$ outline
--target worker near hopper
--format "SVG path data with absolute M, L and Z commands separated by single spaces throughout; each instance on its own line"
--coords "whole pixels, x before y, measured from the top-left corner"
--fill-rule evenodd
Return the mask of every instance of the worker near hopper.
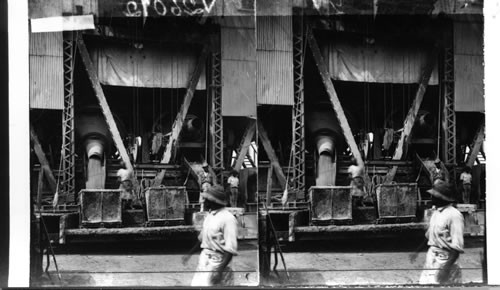
M 121 190 L 120 196 L 123 204 L 126 209 L 132 208 L 132 204 L 134 199 L 133 186 L 133 171 L 129 169 L 127 169 L 125 165 L 122 161 L 121 164 L 121 168 L 117 171 L 117 175 L 120 183 L 119 189 Z
M 434 167 L 432 170 L 433 183 L 435 183 L 439 180 L 441 181 L 445 181 L 445 178 L 443 172 L 441 168 L 441 163 L 440 159 L 436 159 L 434 163 Z
M 235 169 L 231 171 L 231 176 L 228 178 L 227 183 L 229 184 L 230 190 L 230 206 L 233 207 L 237 207 L 238 196 L 238 192 L 239 182 L 238 173 Z
M 192 280 L 191 286 L 227 286 L 233 284 L 233 274 L 230 263 L 234 255 L 237 255 L 237 221 L 235 216 L 225 208 L 227 201 L 224 189 L 221 185 L 214 185 L 207 190 L 207 192 L 203 193 L 205 206 L 208 212 L 203 223 L 202 229 L 198 237 L 199 241 L 195 247 L 185 256 L 182 259 L 184 266 L 195 251 L 200 247 L 202 248 L 197 268 Z
M 467 204 L 470 204 L 471 184 L 472 180 L 471 169 L 469 166 L 466 166 L 460 176 L 460 179 L 462 183 L 463 191 L 463 202 Z
M 348 168 L 348 172 L 350 176 L 351 180 L 352 194 L 355 204 L 363 204 L 363 199 L 366 195 L 365 191 L 364 180 L 364 165 L 358 165 L 355 159 L 353 157 L 351 160 L 351 164 Z
M 419 284 L 454 284 L 461 283 L 461 269 L 457 262 L 460 254 L 464 252 L 464 240 L 463 236 L 464 228 L 464 220 L 463 215 L 452 205 L 455 201 L 453 188 L 450 184 L 441 180 L 437 180 L 432 189 L 428 191 L 431 195 L 433 206 L 433 211 L 426 234 L 428 240 L 427 245 L 429 246 L 423 271 L 420 278 Z M 410 255 L 410 260 L 414 263 L 417 253 Z
M 209 170 L 209 167 L 207 162 L 203 162 L 202 166 L 203 170 L 200 177 L 201 190 L 199 200 L 201 209 L 200 210 L 200 211 L 204 211 L 204 193 L 206 194 L 208 190 L 209 190 L 213 183 L 213 177 Z

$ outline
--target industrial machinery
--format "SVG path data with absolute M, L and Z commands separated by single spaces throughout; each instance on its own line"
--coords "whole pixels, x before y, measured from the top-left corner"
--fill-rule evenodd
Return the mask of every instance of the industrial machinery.
M 101 239 L 187 239 L 195 237 L 200 224 L 199 217 L 192 215 L 200 211 L 199 195 L 202 190 L 199 177 L 202 163 L 208 163 L 213 184 L 225 184 L 231 170 L 239 172 L 238 212 L 240 223 L 240 238 L 256 238 L 256 157 L 254 112 L 255 105 L 243 95 L 239 101 L 234 91 L 242 86 L 235 80 L 233 89 L 221 86 L 222 77 L 231 76 L 246 82 L 247 73 L 222 70 L 221 65 L 230 63 L 241 50 L 238 46 L 227 49 L 230 39 L 224 38 L 228 31 L 248 30 L 230 18 L 211 17 L 202 21 L 195 15 L 186 14 L 182 17 L 163 17 L 152 13 L 148 19 L 113 11 L 119 15 L 109 15 L 107 10 L 85 4 L 74 9 L 91 10 L 97 16 L 94 29 L 81 31 L 32 33 L 30 37 L 32 67 L 31 118 L 34 151 L 32 171 L 32 194 L 37 214 L 45 220 L 53 243 L 68 243 L 76 240 Z M 51 12 L 33 1 L 30 17 L 42 17 Z M 228 100 L 243 108 L 238 112 L 223 109 L 222 104 L 229 108 Z M 59 72 L 52 75 L 42 69 L 48 61 L 51 66 L 44 67 Z M 250 10 L 239 16 L 243 20 L 252 18 Z M 251 51 L 248 40 L 243 39 L 241 44 Z M 54 50 L 47 56 L 46 47 Z M 57 55 L 57 59 L 48 56 Z

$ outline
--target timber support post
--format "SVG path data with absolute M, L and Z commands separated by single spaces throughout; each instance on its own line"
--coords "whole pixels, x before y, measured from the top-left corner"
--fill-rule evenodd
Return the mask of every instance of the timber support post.
M 279 160 L 275 153 L 270 140 L 268 137 L 267 133 L 263 126 L 261 122 L 257 120 L 258 128 L 258 136 L 269 159 L 271 168 L 274 168 L 274 171 L 283 190 L 287 189 L 286 185 L 287 181 L 282 169 L 279 163 Z
M 410 109 L 405 119 L 404 124 L 403 131 L 399 140 L 397 146 L 393 155 L 392 160 L 399 160 L 402 158 L 405 145 L 406 145 L 414 124 L 417 115 L 428 85 L 431 75 L 436 63 L 437 52 L 437 48 L 433 48 L 428 54 L 426 63 L 421 75 L 419 86 L 414 100 Z M 396 174 L 398 166 L 393 166 L 388 172 L 385 178 L 384 183 L 391 183 L 393 180 Z
M 336 116 L 339 121 L 339 123 L 347 143 L 351 151 L 359 166 L 364 166 L 363 160 L 353 135 L 349 124 L 337 95 L 336 91 L 329 74 L 328 69 L 322 56 L 319 48 L 315 38 L 312 31 L 307 34 L 308 42 L 310 48 L 323 83 L 328 94 Z
M 256 125 L 254 120 L 250 119 L 248 124 L 242 137 L 235 161 L 233 166 L 233 169 L 239 172 L 244 162 L 245 157 L 247 157 L 250 145 L 253 138 L 255 134 Z
M 40 170 L 43 171 L 43 174 L 47 179 L 50 189 L 53 193 L 55 193 L 57 189 L 57 183 L 44 152 L 40 143 L 38 137 L 35 132 L 33 127 L 30 124 L 30 137 L 33 143 L 33 148 L 41 166 Z
M 473 145 L 470 151 L 470 155 L 468 157 L 466 164 L 467 166 L 471 167 L 473 166 L 480 151 L 485 137 L 485 126 L 484 122 L 483 122 L 478 129 L 474 138 L 474 140 Z
M 183 127 L 184 121 L 190 106 L 192 99 L 193 99 L 195 90 L 200 78 L 202 72 L 209 54 L 209 49 L 207 45 L 204 45 L 200 56 L 198 59 L 195 69 L 190 78 L 185 96 L 183 102 L 172 127 L 171 135 L 168 141 L 164 154 L 162 158 L 161 163 L 167 164 L 170 163 L 174 156 L 177 148 L 177 142 Z M 154 186 L 160 186 L 167 170 L 163 169 L 155 176 Z
M 99 105 L 102 111 L 107 125 L 110 131 L 112 138 L 125 165 L 128 170 L 133 171 L 133 167 L 131 163 L 130 159 L 123 142 L 110 109 L 98 78 L 97 72 L 92 62 L 89 54 L 85 44 L 81 35 L 77 38 L 77 44 L 84 67 L 88 75 L 90 82 L 98 100 Z

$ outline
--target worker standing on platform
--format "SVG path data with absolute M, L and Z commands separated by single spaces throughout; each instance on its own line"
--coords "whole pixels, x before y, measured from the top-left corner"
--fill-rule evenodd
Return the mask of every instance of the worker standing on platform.
M 125 208 L 128 209 L 132 207 L 133 199 L 134 199 L 133 186 L 133 171 L 125 168 L 125 166 L 122 161 L 121 167 L 122 166 L 117 172 L 117 174 L 120 184 L 119 188 L 121 192 L 120 196 Z
M 471 168 L 468 166 L 466 166 L 460 176 L 460 180 L 462 181 L 463 193 L 463 202 L 467 204 L 471 203 L 470 202 L 471 188 L 472 175 L 471 174 Z
M 366 194 L 365 188 L 364 177 L 364 165 L 357 165 L 356 159 L 352 159 L 351 164 L 348 169 L 348 172 L 350 176 L 351 182 L 350 186 L 353 187 L 352 193 L 353 199 L 355 204 L 361 205 Z
M 233 207 L 237 207 L 238 196 L 238 192 L 239 182 L 238 173 L 236 170 L 232 170 L 231 175 L 228 179 L 227 182 L 229 184 L 231 196 L 230 194 L 230 206 Z
M 202 166 L 203 170 L 200 177 L 201 190 L 199 200 L 201 209 L 200 210 L 200 211 L 204 211 L 204 200 L 203 193 L 205 193 L 209 190 L 213 183 L 213 177 L 209 170 L 208 164 L 207 162 L 203 162 Z
M 437 180 L 432 189 L 428 191 L 431 194 L 434 211 L 430 219 L 429 226 L 426 235 L 428 240 L 427 244 L 429 248 L 427 253 L 425 265 L 419 281 L 420 284 L 452 284 L 461 283 L 461 269 L 457 262 L 460 254 L 464 252 L 464 239 L 463 235 L 464 231 L 464 219 L 461 213 L 452 205 L 455 201 L 454 192 L 450 184 L 441 180 Z M 416 256 L 414 254 L 410 259 L 414 261 Z
M 182 258 L 183 265 L 185 265 L 193 253 L 200 247 L 202 248 L 197 268 L 192 281 L 191 286 L 230 286 L 233 282 L 233 274 L 230 263 L 234 255 L 237 255 L 237 221 L 235 216 L 225 208 L 227 201 L 224 189 L 221 185 L 214 185 L 208 189 L 206 193 L 203 193 L 205 206 L 208 212 L 205 218 L 201 232 L 198 238 L 199 242 L 190 252 L 188 255 Z
M 441 166 L 441 162 L 439 158 L 435 160 L 434 164 L 434 168 L 432 174 L 433 179 L 433 183 L 436 183 L 438 180 L 445 181 L 445 177 L 442 171 Z

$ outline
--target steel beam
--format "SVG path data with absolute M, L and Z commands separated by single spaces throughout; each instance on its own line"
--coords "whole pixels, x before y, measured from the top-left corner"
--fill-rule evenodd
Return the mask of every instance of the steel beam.
M 293 166 L 293 186 L 297 191 L 297 198 L 302 200 L 305 196 L 305 192 L 306 188 L 305 183 L 305 126 L 304 87 L 304 68 L 306 39 L 304 29 L 303 16 L 298 15 L 295 22 L 293 40 L 293 48 L 294 92 L 294 100 L 292 120 L 292 134 L 293 158 L 292 162 Z
M 177 148 L 177 142 L 183 127 L 184 121 L 190 106 L 192 100 L 194 96 L 194 93 L 207 59 L 209 52 L 208 46 L 205 45 L 198 60 L 196 67 L 190 78 L 185 96 L 183 102 L 172 127 L 171 135 L 168 142 L 163 156 L 161 162 L 166 164 L 170 163 L 174 156 Z M 154 185 L 157 186 L 161 185 L 166 172 L 166 170 L 162 169 L 155 178 Z
M 444 141 L 443 159 L 446 164 L 457 164 L 456 139 L 456 117 L 454 107 L 455 104 L 454 99 L 454 55 L 452 46 L 444 49 L 443 82 L 444 97 L 443 116 L 444 114 L 443 131 L 445 140 Z
M 75 159 L 74 108 L 74 69 L 76 50 L 74 39 L 75 33 L 73 32 L 69 32 L 66 38 L 63 42 L 63 58 L 64 80 L 64 106 L 62 116 L 62 161 L 62 168 L 61 197 L 65 196 L 65 203 L 75 203 Z
M 210 153 L 212 167 L 220 170 L 217 170 L 217 178 L 222 185 L 223 182 L 221 169 L 224 168 L 223 149 L 223 118 L 222 114 L 221 75 L 221 54 L 218 50 L 217 52 L 212 52 L 211 57 L 211 69 L 210 73 L 211 79 L 210 89 L 211 103 L 210 121 L 211 145 L 211 155 Z

